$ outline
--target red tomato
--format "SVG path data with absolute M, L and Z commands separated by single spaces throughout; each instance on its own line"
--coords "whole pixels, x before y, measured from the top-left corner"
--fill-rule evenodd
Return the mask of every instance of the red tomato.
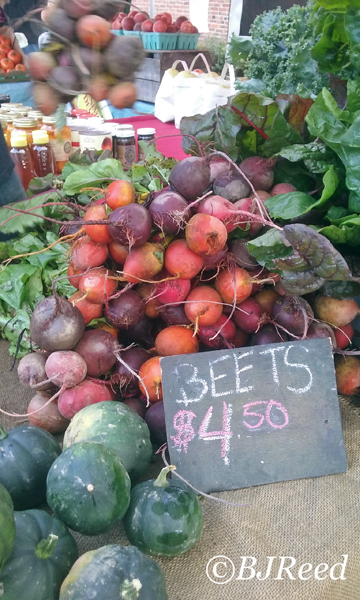
M 0 60 L 0 67 L 7 71 L 12 70 L 13 70 L 15 66 L 13 62 L 7 58 L 4 58 Z
M 17 51 L 13 49 L 8 52 L 7 57 L 10 60 L 16 65 L 22 62 L 22 58 L 21 54 Z
M 23 72 L 27 71 L 26 66 L 21 63 L 17 64 L 16 63 L 15 70 L 18 71 L 25 71 Z

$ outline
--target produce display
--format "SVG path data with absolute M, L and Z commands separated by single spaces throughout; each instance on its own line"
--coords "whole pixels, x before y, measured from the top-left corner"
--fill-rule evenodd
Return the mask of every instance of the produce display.
M 4 74 L 10 73 L 13 71 L 19 71 L 26 72 L 27 70 L 26 66 L 23 63 L 23 57 L 20 52 L 12 48 L 11 40 L 8 36 L 4 35 L 0 35 L 0 76 Z
M 172 16 L 169 12 L 165 12 L 155 15 L 153 19 L 144 11 L 131 10 L 128 15 L 124 12 L 120 12 L 117 14 L 112 22 L 112 30 L 136 31 L 162 33 L 175 33 L 179 32 L 189 34 L 198 33 L 198 30 L 186 16 L 180 16 L 174 22 Z
M 42 13 L 42 18 L 51 34 L 51 41 L 43 51 L 30 53 L 29 58 L 29 72 L 34 81 L 32 90 L 37 107 L 45 115 L 52 115 L 61 103 L 69 102 L 80 93 L 89 93 L 96 102 L 108 99 L 115 108 L 131 107 L 136 99 L 136 88 L 134 84 L 134 74 L 145 56 L 141 40 L 132 37 L 120 38 L 112 35 L 110 19 L 117 13 L 118 4 L 109 0 L 98 2 L 75 0 L 60 0 L 49 5 Z

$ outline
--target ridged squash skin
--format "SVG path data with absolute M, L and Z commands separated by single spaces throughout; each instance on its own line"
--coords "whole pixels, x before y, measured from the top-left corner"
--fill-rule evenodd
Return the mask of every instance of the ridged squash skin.
M 70 528 L 83 534 L 91 536 L 106 532 L 119 522 L 123 517 L 129 505 L 131 484 L 130 479 L 119 457 L 111 450 L 96 442 L 79 442 L 71 446 L 60 455 L 50 468 L 47 479 L 47 502 L 56 515 Z
M 143 419 L 132 409 L 120 402 L 102 402 L 87 406 L 78 412 L 73 418 L 64 435 L 64 450 L 76 442 L 88 441 L 93 442 L 99 442 L 116 453 L 120 458 L 132 481 L 136 481 L 144 474 L 147 469 L 153 454 L 149 428 Z
M 11 553 L 14 545 L 15 537 L 15 525 L 13 504 L 10 495 L 4 486 L 0 484 L 0 571 Z
M 180 481 L 175 480 L 167 481 L 166 476 L 169 470 L 166 466 L 160 474 L 158 478 L 139 483 L 132 489 L 130 505 L 123 522 L 126 534 L 131 544 L 137 546 L 140 550 L 149 555 L 171 557 L 180 555 L 186 552 L 194 546 L 200 538 L 203 526 L 203 515 L 201 506 L 197 495 Z
M 65 579 L 61 587 L 59 600 L 110 600 L 168 600 L 168 596 L 166 591 L 164 574 L 156 561 L 148 557 L 133 546 L 109 545 L 87 552 L 78 559 Z
M 65 525 L 61 521 L 42 510 L 33 509 L 27 511 L 15 512 L 16 534 L 13 551 L 0 574 L 0 588 L 3 592 L 3 600 L 58 600 L 60 587 L 62 583 L 78 556 L 78 549 L 75 541 Z
M 15 427 L 7 432 L 0 426 L 0 482 L 9 492 L 13 502 L 15 510 L 23 510 L 34 507 L 46 499 L 46 478 L 50 467 L 54 461 L 61 453 L 61 449 L 55 438 L 48 432 L 38 427 L 27 425 Z

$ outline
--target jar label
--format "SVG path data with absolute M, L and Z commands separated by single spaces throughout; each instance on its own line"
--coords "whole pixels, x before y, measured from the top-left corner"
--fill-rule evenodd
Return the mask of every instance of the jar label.
M 136 160 L 136 149 L 135 145 L 131 145 L 127 146 L 118 144 L 117 147 L 117 157 L 123 165 L 127 166 L 131 166 Z
M 56 162 L 63 162 L 68 160 L 71 153 L 71 141 L 58 138 L 56 139 L 50 139 L 50 145 L 53 151 Z

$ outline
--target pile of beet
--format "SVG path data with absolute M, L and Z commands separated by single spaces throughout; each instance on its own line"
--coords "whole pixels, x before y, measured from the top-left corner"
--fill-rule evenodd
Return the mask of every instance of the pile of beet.
M 69 281 L 77 290 L 68 300 L 54 295 L 37 304 L 31 319 L 30 336 L 37 351 L 21 359 L 19 367 L 20 381 L 37 392 L 28 409 L 30 421 L 51 431 L 65 429 L 68 419 L 86 405 L 115 398 L 129 404 L 148 422 L 155 444 L 166 442 L 161 378 L 160 357 L 318 337 L 330 337 L 334 348 L 340 350 L 348 347 L 354 334 L 351 323 L 360 311 L 354 300 L 337 300 L 315 293 L 303 297 L 285 295 L 279 275 L 262 268 L 247 251 L 247 241 L 265 232 L 271 223 L 264 201 L 270 196 L 289 190 L 289 184 L 273 185 L 273 163 L 257 157 L 246 159 L 237 170 L 227 160 L 215 156 L 210 158 L 189 157 L 175 165 L 170 176 L 170 187 L 148 198 L 145 205 L 136 202 L 134 189 L 128 181 L 116 181 L 107 186 L 104 199 L 87 206 L 81 228 L 72 241 L 68 272 Z M 335 359 L 339 392 L 351 395 L 360 384 L 360 360 L 356 357 L 340 356 Z M 46 409 L 53 411 L 48 419 Z

